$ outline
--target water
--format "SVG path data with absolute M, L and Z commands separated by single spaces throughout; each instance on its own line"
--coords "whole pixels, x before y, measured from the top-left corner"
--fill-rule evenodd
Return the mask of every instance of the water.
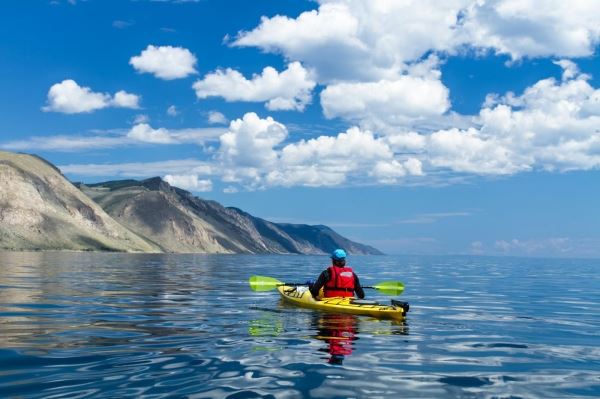
M 248 289 L 247 278 L 254 274 L 274 276 L 292 282 L 315 278 L 325 265 L 326 257 L 292 256 L 228 256 L 53 253 L 0 253 L 0 397 L 38 398 L 131 397 L 255 398 L 421 397 L 430 398 L 537 398 L 600 397 L 600 260 L 547 260 L 459 257 L 351 257 L 352 262 L 364 285 L 386 280 L 402 280 L 407 288 L 401 298 L 412 305 L 405 323 L 319 313 L 282 304 L 276 292 L 255 293 Z M 390 301 L 371 290 L 367 297 Z

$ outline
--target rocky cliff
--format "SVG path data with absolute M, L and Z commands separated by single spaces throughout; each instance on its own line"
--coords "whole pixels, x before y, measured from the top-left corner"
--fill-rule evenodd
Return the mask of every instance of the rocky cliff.
M 160 246 L 162 250 L 171 252 L 248 253 L 277 253 L 320 254 L 327 253 L 338 247 L 342 247 L 354 254 L 380 254 L 378 250 L 368 246 L 353 242 L 341 236 L 326 226 L 316 226 L 274 223 L 253 216 L 237 208 L 225 207 L 215 201 L 203 200 L 184 190 L 171 186 L 159 178 L 152 178 L 142 181 L 128 180 L 108 182 L 89 185 L 78 185 L 83 192 L 98 203 L 114 218 L 125 226 Z
M 160 248 L 121 225 L 105 212 L 102 208 L 69 182 L 56 167 L 35 156 L 0 151 L 0 250 L 97 250 L 139 252 L 158 252 Z

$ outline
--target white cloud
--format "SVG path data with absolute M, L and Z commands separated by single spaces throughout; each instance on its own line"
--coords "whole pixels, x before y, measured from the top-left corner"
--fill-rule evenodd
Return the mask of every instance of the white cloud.
M 254 75 L 251 80 L 247 79 L 238 71 L 231 69 L 221 70 L 208 74 L 202 79 L 194 83 L 193 87 L 198 98 L 203 99 L 214 96 L 222 97 L 227 101 L 240 101 L 265 102 L 268 110 L 298 110 L 302 111 L 311 100 L 311 92 L 316 83 L 311 79 L 310 74 L 299 62 L 292 62 L 281 74 L 271 67 L 265 67 L 260 75 Z
M 355 64 L 360 55 L 367 54 L 368 49 L 356 36 L 359 29 L 359 21 L 344 4 L 322 5 L 319 10 L 303 12 L 296 20 L 285 16 L 276 16 L 272 18 L 262 17 L 260 26 L 250 32 L 240 32 L 233 45 L 240 46 L 256 46 L 271 52 L 282 52 L 289 60 L 301 60 L 318 69 L 320 75 L 326 75 L 331 66 L 337 72 L 352 66 L 348 62 Z
M 63 152 L 80 151 L 91 149 L 104 148 L 114 148 L 124 144 L 123 137 L 108 136 L 93 136 L 89 137 L 83 136 L 61 135 L 55 136 L 35 136 L 25 140 L 17 140 L 1 144 L 0 148 L 10 151 L 18 151 L 39 150 Z
M 512 58 L 556 56 L 563 57 L 579 57 L 592 55 L 600 38 L 600 3 L 595 1 L 575 0 L 568 2 L 557 0 L 499 0 L 485 2 L 473 1 L 464 12 L 464 23 L 457 32 L 458 40 L 474 47 L 493 49 L 496 53 L 507 54 Z
M 426 148 L 427 142 L 427 138 L 423 135 L 413 131 L 406 132 L 396 132 L 385 136 L 385 140 L 393 151 L 398 152 L 420 152 Z
M 171 144 L 183 144 L 190 143 L 202 146 L 216 140 L 227 130 L 222 128 L 195 128 L 170 130 L 165 128 L 154 129 L 146 123 L 138 123 L 126 132 L 120 130 L 103 132 L 92 135 L 69 135 L 35 136 L 25 140 L 16 140 L 0 144 L 1 149 L 12 151 L 25 151 L 40 150 L 60 152 L 82 151 L 103 148 L 112 148 L 126 146 L 136 146 L 149 143 L 166 145 Z
M 376 125 L 380 123 L 395 125 L 402 125 L 416 119 L 422 119 L 440 115 L 446 112 L 450 106 L 448 90 L 439 79 L 431 79 L 408 76 L 402 76 L 395 81 L 382 80 L 377 82 L 355 83 L 341 83 L 329 85 L 321 93 L 321 102 L 325 116 L 329 118 L 338 117 L 356 121 L 368 121 Z
M 208 176 L 215 173 L 214 166 L 202 161 L 195 159 L 182 159 L 180 160 L 174 160 L 154 162 L 136 162 L 116 164 L 70 164 L 57 166 L 63 173 L 78 176 L 113 176 L 137 178 L 141 178 L 167 174 L 176 175 L 194 174 L 199 175 Z
M 276 186 L 321 186 L 379 184 L 419 184 L 476 175 L 492 176 L 539 170 L 558 171 L 600 169 L 600 90 L 593 87 L 589 76 L 580 72 L 576 64 L 566 60 L 559 60 L 555 63 L 563 69 L 561 78 L 542 79 L 519 93 L 491 95 L 468 127 L 451 127 L 429 131 L 398 128 L 383 132 L 356 126 L 336 135 L 324 135 L 306 140 L 293 140 L 285 126 L 271 117 L 261 118 L 253 112 L 231 122 L 228 129 L 201 129 L 173 130 L 152 127 L 148 124 L 136 124 L 124 137 L 80 140 L 56 136 L 54 146 L 89 147 L 111 146 L 118 142 L 133 145 L 141 143 L 167 144 L 202 143 L 218 138 L 219 146 L 207 153 L 219 179 L 232 185 L 253 188 Z M 14 142 L 2 145 L 22 148 L 41 143 Z M 367 109 L 375 105 L 356 95 L 356 101 Z M 335 109 L 360 109 L 345 105 Z M 194 175 L 187 171 L 171 175 Z M 371 116 L 365 112 L 362 122 Z
M 319 9 L 302 13 L 296 19 L 280 16 L 269 18 L 263 17 L 259 26 L 250 32 L 240 32 L 232 45 L 239 46 L 255 46 L 271 52 L 280 52 L 288 59 L 301 61 L 316 70 L 320 82 L 333 82 L 341 80 L 363 80 L 372 81 L 397 79 L 408 63 L 418 60 L 430 51 L 443 51 L 454 48 L 457 21 L 461 10 L 471 2 L 467 0 L 436 1 L 428 0 L 393 2 L 385 0 L 374 0 L 366 2 L 361 0 L 320 0 Z
M 115 94 L 112 100 L 112 105 L 116 107 L 130 108 L 135 109 L 139 108 L 139 101 L 140 99 L 138 95 L 132 94 L 121 90 L 116 93 Z
M 281 151 L 278 168 L 271 171 L 266 177 L 266 184 L 273 185 L 292 186 L 296 185 L 317 186 L 333 186 L 345 183 L 349 179 L 360 182 L 375 177 L 377 182 L 385 184 L 395 183 L 401 178 L 412 175 L 420 175 L 422 172 L 419 159 L 412 159 L 396 158 L 385 140 L 376 137 L 370 132 L 354 127 L 336 136 L 323 136 L 286 145 Z
M 132 127 L 132 129 L 127 133 L 127 137 L 138 141 L 150 143 L 163 144 L 172 144 L 176 142 L 168 130 L 164 128 L 154 129 L 148 124 L 142 123 L 143 124 L 138 124 Z
M 317 138 L 290 144 L 283 148 L 282 153 L 282 160 L 285 165 L 299 165 L 321 163 L 337 164 L 344 159 L 343 165 L 351 162 L 387 158 L 391 158 L 392 154 L 388 146 L 381 140 L 376 139 L 371 132 L 364 132 L 355 127 L 350 129 L 346 132 L 334 137 L 330 136 L 321 136 Z
M 191 143 L 202 144 L 211 140 L 215 140 L 226 131 L 221 128 L 214 128 L 182 129 L 172 130 L 164 128 L 153 129 L 148 123 L 141 123 L 133 126 L 126 135 L 126 138 L 140 142 L 156 144 L 178 144 Z
M 509 174 L 528 169 L 528 163 L 515 163 L 516 154 L 512 153 L 509 149 L 496 139 L 482 137 L 479 131 L 473 128 L 463 131 L 453 128 L 453 129 L 435 132 L 429 137 L 427 149 L 429 162 L 436 168 L 448 168 L 455 172 L 459 172 L 479 174 Z
M 113 96 L 107 93 L 100 93 L 94 92 L 88 87 L 79 86 L 74 80 L 67 79 L 59 83 L 52 85 L 47 96 L 47 105 L 41 109 L 46 112 L 58 112 L 70 114 L 91 112 L 97 110 L 109 107 L 118 107 L 135 109 L 139 108 L 139 104 L 140 96 L 123 91 L 119 91 Z
M 589 85 L 589 76 L 579 72 L 577 66 L 571 62 L 562 60 L 556 63 L 564 68 L 561 82 L 551 78 L 541 80 L 529 87 L 519 96 L 509 92 L 503 96 L 490 96 L 478 117 L 479 126 L 466 129 L 449 129 L 436 132 L 426 138 L 425 150 L 429 164 L 437 168 L 447 168 L 453 171 L 477 174 L 508 174 L 532 170 L 564 171 L 575 170 L 586 170 L 600 167 L 600 90 Z
M 180 47 L 148 45 L 146 49 L 142 51 L 140 55 L 131 57 L 130 63 L 138 72 L 145 73 L 150 73 L 159 79 L 170 80 L 184 78 L 192 74 L 197 73 L 195 67 L 197 60 L 195 56 L 187 49 Z
M 175 105 L 172 105 L 168 107 L 167 111 L 166 111 L 169 116 L 173 116 L 173 117 L 178 115 L 179 113 Z
M 241 167 L 260 168 L 268 167 L 276 162 L 277 158 L 277 154 L 274 147 L 280 144 L 287 136 L 287 130 L 285 126 L 277 122 L 271 117 L 264 119 L 259 118 L 255 113 L 246 113 L 242 119 L 236 119 L 230 123 L 229 131 L 220 137 L 221 147 L 220 145 L 219 156 L 224 163 Z
M 207 119 L 210 124 L 225 124 L 229 123 L 229 121 L 223 113 L 216 111 L 209 111 L 208 114 Z
M 383 161 L 378 161 L 374 166 L 370 174 L 372 176 L 380 183 L 385 184 L 393 184 L 397 183 L 399 179 L 408 175 L 419 176 L 423 175 L 422 162 L 415 158 L 410 158 L 403 162 L 394 159 Z
M 490 50 L 513 58 L 550 56 L 565 57 L 591 56 L 600 38 L 600 3 L 586 0 L 563 1 L 559 0 L 451 0 L 447 1 L 425 0 L 392 1 L 386 0 L 318 0 L 319 9 L 303 12 L 296 19 L 284 16 L 264 17 L 255 29 L 238 34 L 232 45 L 258 47 L 266 51 L 280 53 L 290 60 L 300 61 L 315 69 L 320 82 L 332 82 L 343 80 L 377 81 L 397 79 L 410 63 L 420 60 L 424 55 L 433 52 L 454 54 L 465 49 Z
M 197 174 L 193 174 L 175 175 L 168 174 L 164 176 L 164 180 L 172 186 L 187 190 L 193 192 L 208 192 L 212 191 L 213 185 L 211 180 L 204 179 L 200 179 Z

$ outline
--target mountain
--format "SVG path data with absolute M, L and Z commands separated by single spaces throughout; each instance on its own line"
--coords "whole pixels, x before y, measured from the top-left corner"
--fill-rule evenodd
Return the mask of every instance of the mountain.
M 79 184 L 79 188 L 102 207 L 116 220 L 128 228 L 156 244 L 165 252 L 246 253 L 275 253 L 320 254 L 328 253 L 339 246 L 354 254 L 382 254 L 374 248 L 348 240 L 326 226 L 274 223 L 251 215 L 237 208 L 225 207 L 214 201 L 201 199 L 184 190 L 171 186 L 160 178 L 156 177 L 141 181 L 130 180 L 114 181 L 89 185 Z
M 57 168 L 41 158 L 31 155 L 9 153 L 0 151 L 0 250 L 97 250 L 139 252 L 160 252 L 159 247 L 124 227 L 110 216 L 97 204 L 79 190 L 64 177 Z
M 54 165 L 34 155 L 18 154 L 0 151 L 0 250 L 50 250 L 199 253 L 269 253 L 292 254 L 325 254 L 340 246 L 352 254 L 381 254 L 375 248 L 350 241 L 326 226 L 274 223 L 251 215 L 237 208 L 225 207 L 214 201 L 201 199 L 184 190 L 172 186 L 158 177 L 141 181 L 125 180 L 86 185 L 81 183 L 75 185 L 68 181 Z

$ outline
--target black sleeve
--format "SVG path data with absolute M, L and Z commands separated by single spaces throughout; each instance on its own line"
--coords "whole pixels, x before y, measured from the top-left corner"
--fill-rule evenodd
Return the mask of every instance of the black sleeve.
M 314 298 L 318 298 L 317 297 L 319 294 L 320 289 L 324 286 L 329 279 L 329 274 L 327 269 L 326 268 L 319 276 L 317 280 L 312 286 L 310 289 L 311 293 Z
M 354 275 L 354 280 L 355 292 L 359 299 L 364 299 L 365 296 L 364 291 L 360 283 L 358 276 L 355 273 Z

